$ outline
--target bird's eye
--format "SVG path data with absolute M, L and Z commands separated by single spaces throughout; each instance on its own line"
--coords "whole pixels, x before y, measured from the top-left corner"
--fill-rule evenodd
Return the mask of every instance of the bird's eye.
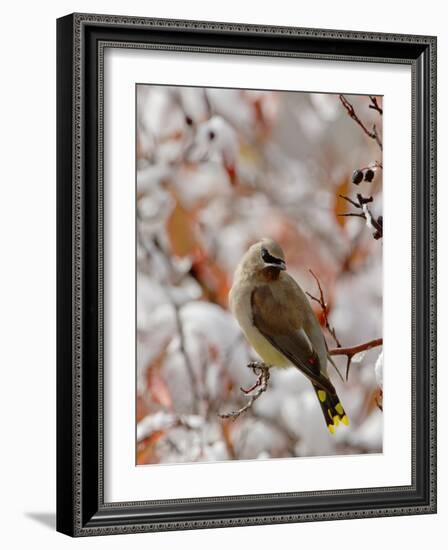
M 262 258 L 265 263 L 274 264 L 284 264 L 284 261 L 271 255 L 265 248 L 262 248 L 261 252 L 261 256 Z

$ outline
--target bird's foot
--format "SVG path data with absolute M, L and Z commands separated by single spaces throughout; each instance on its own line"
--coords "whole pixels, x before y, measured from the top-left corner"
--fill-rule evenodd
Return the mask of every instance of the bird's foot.
M 254 362 L 256 361 L 248 363 L 247 367 L 252 369 L 257 378 L 256 382 L 250 387 L 246 389 L 240 386 L 240 390 L 246 395 L 263 385 L 267 385 L 270 375 L 269 371 L 269 367 L 264 363 L 260 362 Z
M 256 382 L 250 387 L 246 389 L 240 386 L 240 390 L 246 395 L 250 393 L 260 386 L 261 384 L 261 380 L 259 377 Z
M 220 418 L 231 418 L 234 420 L 253 406 L 254 402 L 268 389 L 268 382 L 270 377 L 269 366 L 264 363 L 258 362 L 250 362 L 247 366 L 252 369 L 257 378 L 256 382 L 250 388 L 246 389 L 240 387 L 241 391 L 246 394 L 251 394 L 249 401 L 238 410 L 227 413 L 219 413 Z

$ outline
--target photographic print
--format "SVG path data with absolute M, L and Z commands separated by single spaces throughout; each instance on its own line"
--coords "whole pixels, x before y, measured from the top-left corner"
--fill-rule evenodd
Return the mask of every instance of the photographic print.
M 436 513 L 436 37 L 73 13 L 57 20 L 57 109 L 57 279 L 57 530 L 73 537 Z
M 383 104 L 380 96 L 180 87 L 140 84 L 136 88 L 137 381 L 136 464 L 154 464 L 381 453 L 383 429 L 382 388 L 382 130 Z

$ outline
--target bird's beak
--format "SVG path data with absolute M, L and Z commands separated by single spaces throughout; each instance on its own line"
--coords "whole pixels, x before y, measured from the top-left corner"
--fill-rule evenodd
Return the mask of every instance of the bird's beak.
M 282 270 L 286 270 L 286 263 L 282 260 L 281 262 L 277 263 L 266 263 L 265 266 L 274 268 L 284 271 Z

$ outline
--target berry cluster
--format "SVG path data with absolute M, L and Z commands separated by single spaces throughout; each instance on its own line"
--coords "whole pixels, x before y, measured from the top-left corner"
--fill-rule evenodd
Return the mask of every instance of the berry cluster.
M 358 169 L 353 172 L 352 177 L 352 183 L 359 185 L 363 180 L 368 182 L 372 182 L 376 173 L 370 168 L 364 168 L 362 169 Z

